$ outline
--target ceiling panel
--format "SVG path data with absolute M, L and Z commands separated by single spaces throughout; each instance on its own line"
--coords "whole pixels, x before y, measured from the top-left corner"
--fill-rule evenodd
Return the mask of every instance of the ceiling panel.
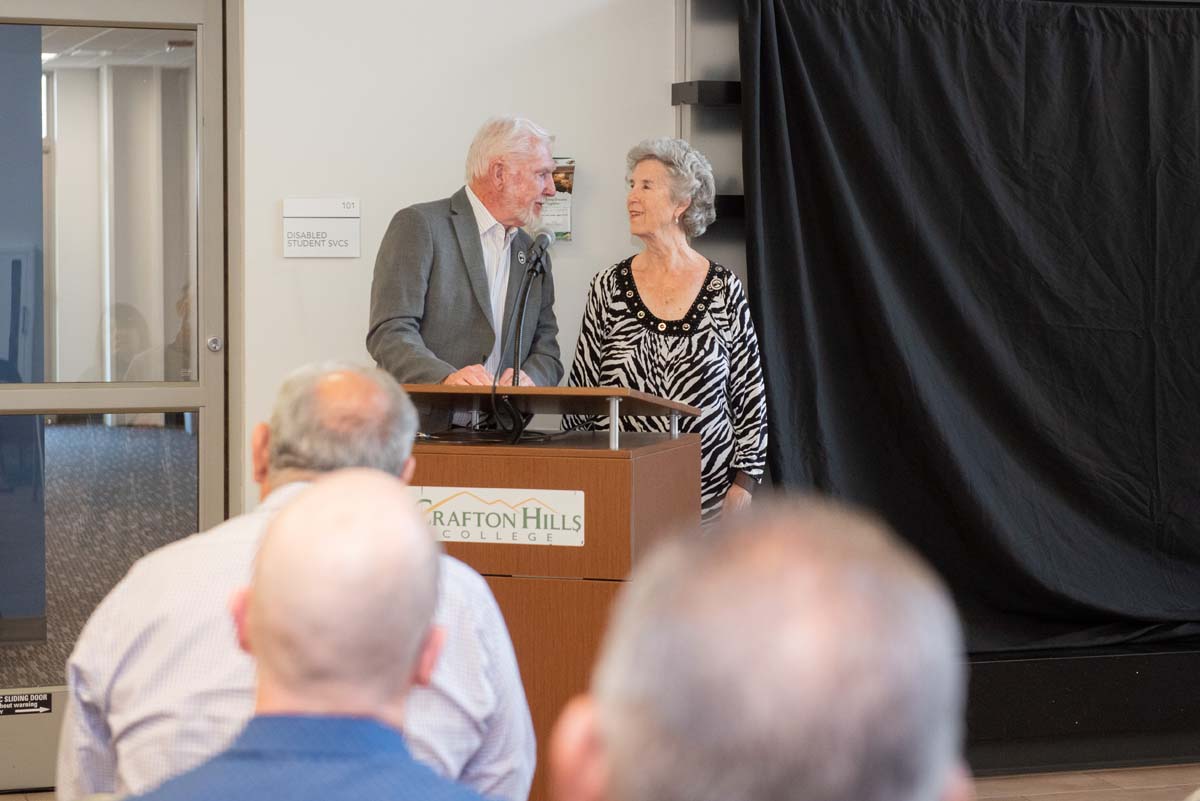
M 44 70 L 71 68 L 96 68 L 100 66 L 133 65 L 171 67 L 186 67 L 195 65 L 195 31 L 112 28 L 44 26 L 42 32 Z M 46 60 L 45 54 L 54 54 L 53 58 Z

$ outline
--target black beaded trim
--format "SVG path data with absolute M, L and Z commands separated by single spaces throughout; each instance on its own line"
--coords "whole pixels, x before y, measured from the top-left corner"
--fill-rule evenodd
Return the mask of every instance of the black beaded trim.
M 688 336 L 698 329 L 700 322 L 711 305 L 713 296 L 727 286 L 726 268 L 710 260 L 709 269 L 702 286 L 691 306 L 682 318 L 675 320 L 663 320 L 654 315 L 643 302 L 632 275 L 632 257 L 618 264 L 617 273 L 618 290 L 620 298 L 625 301 L 631 314 L 647 328 L 655 333 L 667 335 Z

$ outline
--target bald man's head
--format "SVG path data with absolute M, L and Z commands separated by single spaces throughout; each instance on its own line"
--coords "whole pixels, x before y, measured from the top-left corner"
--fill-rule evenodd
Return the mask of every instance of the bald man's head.
M 804 500 L 733 518 L 705 537 L 682 538 L 661 549 L 635 571 L 620 600 L 603 647 L 592 688 L 593 698 L 568 708 L 550 756 L 561 789 L 558 801 L 775 801 L 786 797 L 817 801 L 925 801 L 962 796 L 960 761 L 964 672 L 957 618 L 945 589 L 929 568 L 876 520 L 834 504 Z
M 370 467 L 398 476 L 406 474 L 418 423 L 417 413 L 406 393 L 388 373 L 379 369 L 338 362 L 305 366 L 288 375 L 280 389 L 269 426 L 260 425 L 255 431 L 252 445 L 256 463 L 256 478 L 275 486 L 285 483 L 280 476 L 303 477 L 351 467 Z
M 428 639 L 437 594 L 438 549 L 400 481 L 376 470 L 354 469 L 331 473 L 304 490 L 273 519 L 261 544 L 241 623 L 243 642 L 258 661 L 260 691 L 280 697 L 313 699 L 319 709 L 349 712 L 394 702 L 408 690 Z

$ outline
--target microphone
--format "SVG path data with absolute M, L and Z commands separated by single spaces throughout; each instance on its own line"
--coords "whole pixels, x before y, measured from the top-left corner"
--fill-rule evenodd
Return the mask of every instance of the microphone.
M 544 277 L 546 270 L 546 255 L 557 239 L 553 231 L 544 228 L 533 232 L 534 240 L 528 252 L 527 266 L 515 298 L 512 298 L 513 312 L 510 316 L 509 328 L 502 340 L 502 354 L 504 343 L 508 343 L 512 348 L 513 386 L 518 386 L 522 366 L 521 343 L 527 304 L 535 277 Z M 515 443 L 519 441 L 525 425 L 524 417 L 506 397 L 501 404 L 497 402 L 497 387 L 499 375 L 498 369 L 493 378 L 491 398 L 493 413 L 497 423 L 509 434 L 511 442 Z M 500 413 L 501 408 L 510 420 L 507 425 Z
M 533 245 L 530 249 L 529 265 L 521 285 L 516 301 L 519 305 L 516 308 L 518 312 L 514 317 L 515 329 L 511 344 L 512 348 L 513 386 L 517 385 L 522 365 L 521 342 L 527 305 L 534 278 L 546 274 L 546 254 L 556 241 L 555 232 L 544 228 L 535 232 Z
M 544 228 L 534 232 L 534 241 L 529 252 L 531 268 L 536 276 L 544 271 L 544 265 L 543 258 L 556 241 L 555 232 Z

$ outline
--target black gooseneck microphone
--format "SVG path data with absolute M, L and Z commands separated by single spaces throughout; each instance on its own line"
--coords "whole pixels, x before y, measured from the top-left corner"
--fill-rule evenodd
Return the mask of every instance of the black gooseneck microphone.
M 529 252 L 529 263 L 518 295 L 519 301 L 519 311 L 516 317 L 515 335 L 512 339 L 513 353 L 513 386 L 518 385 L 522 362 L 520 347 L 528 299 L 532 288 L 533 278 L 545 276 L 545 256 L 555 241 L 555 234 L 551 231 L 544 229 L 535 233 L 534 242 Z
M 546 255 L 556 239 L 552 231 L 544 229 L 535 232 L 533 244 L 528 252 L 527 267 L 516 296 L 513 300 L 513 311 L 509 320 L 509 329 L 505 334 L 505 340 L 511 343 L 512 351 L 513 386 L 518 386 L 522 367 L 521 342 L 527 305 L 534 278 L 543 277 L 546 271 Z M 518 442 L 524 430 L 526 422 L 524 417 L 506 397 L 499 405 L 496 393 L 499 376 L 498 368 L 492 383 L 492 408 L 495 421 L 509 435 L 512 442 Z

